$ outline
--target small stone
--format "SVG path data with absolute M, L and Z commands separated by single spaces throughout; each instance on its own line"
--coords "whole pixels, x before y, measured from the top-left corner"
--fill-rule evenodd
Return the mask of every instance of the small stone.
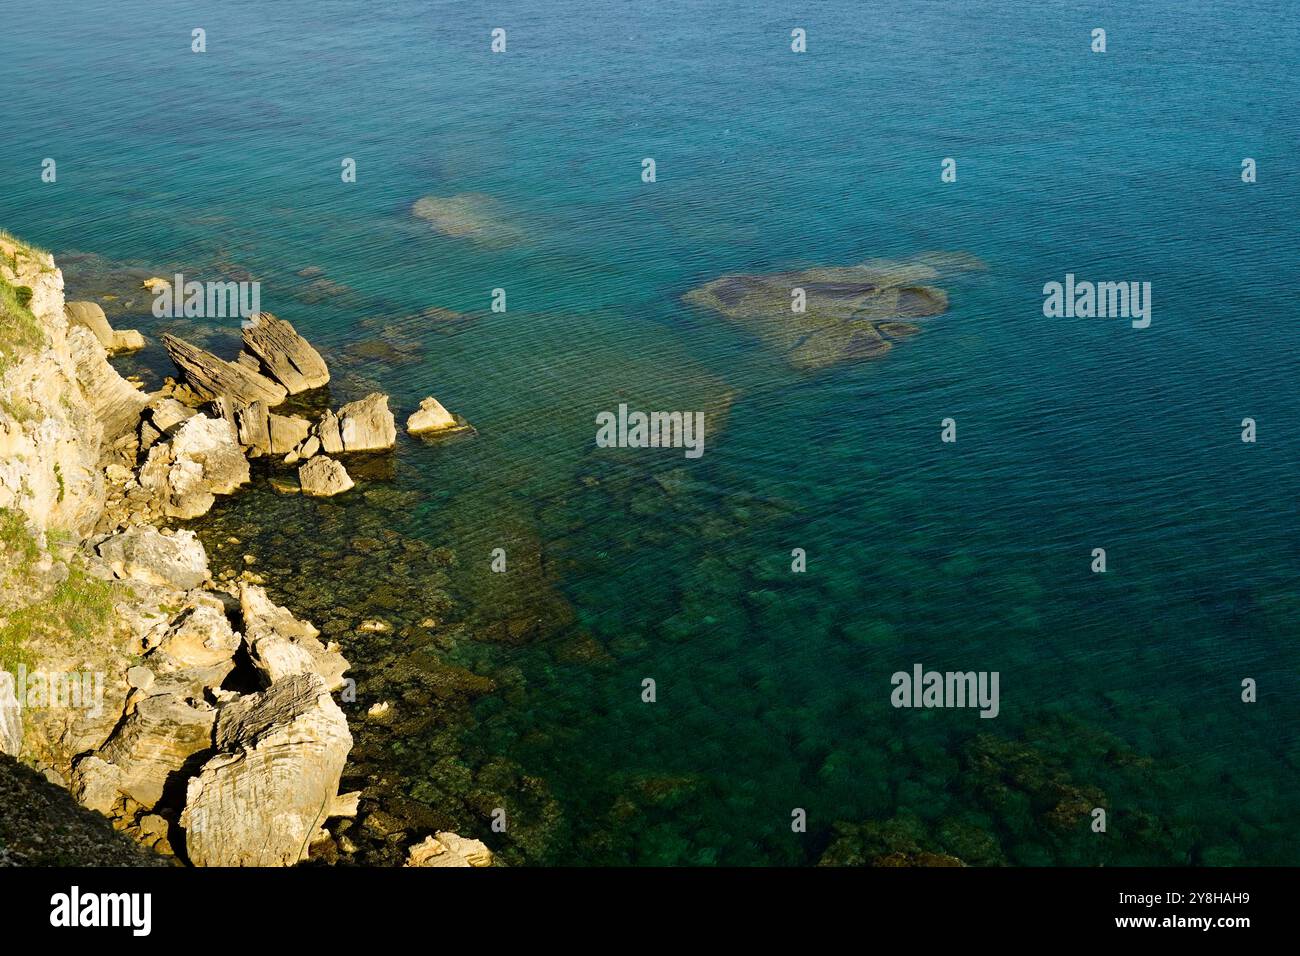
M 127 680 L 130 687 L 146 691 L 154 685 L 156 678 L 152 670 L 142 665 L 136 665 L 127 670 Z

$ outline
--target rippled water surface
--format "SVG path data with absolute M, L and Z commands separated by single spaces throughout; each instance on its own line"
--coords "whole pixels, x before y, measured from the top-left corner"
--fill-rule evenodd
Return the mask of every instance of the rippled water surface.
M 364 863 L 399 859 L 404 839 L 446 826 L 486 839 L 509 862 L 794 864 L 950 854 L 971 863 L 1300 863 L 1297 732 L 1297 395 L 1295 252 L 1298 22 L 1286 2 L 1113 4 L 1085 13 L 1074 3 L 653 3 L 231 3 L 49 2 L 42 15 L 11 16 L 0 40 L 0 225 L 56 252 L 74 295 L 101 298 L 118 326 L 176 332 L 233 355 L 235 322 L 153 319 L 140 276 L 260 279 L 263 307 L 289 319 L 327 354 L 335 379 L 315 407 L 383 389 L 404 417 L 429 393 L 476 425 L 477 436 L 434 445 L 402 437 L 395 455 L 348 462 L 359 488 L 327 503 L 275 496 L 264 478 L 197 524 L 220 567 L 242 570 L 248 553 L 274 593 L 343 644 L 358 681 L 350 786 L 366 788 L 363 819 L 349 832 Z M 682 297 L 715 277 L 892 261 L 941 252 L 972 266 L 941 276 L 951 307 L 879 359 L 795 369 L 771 343 Z M 595 448 L 595 415 L 619 406 L 706 412 L 706 454 Z M 891 708 L 890 674 L 925 667 L 1000 672 L 1001 713 Z M 1152 283 L 1153 323 L 1042 317 L 1042 285 L 1066 276 Z M 419 198 L 465 196 L 451 236 L 412 212 Z M 153 382 L 170 369 L 156 345 L 124 365 Z M 1106 55 L 1087 52 L 1092 27 L 1109 30 Z M 508 29 L 507 54 L 488 52 L 494 26 Z M 1108 809 L 1108 833 L 1090 832 L 1091 808 Z M 794 26 L 808 29 L 808 53 L 789 52 Z M 958 182 L 941 184 L 939 162 L 957 158 Z M 957 444 L 938 441 L 944 417 L 958 421 Z M 1240 182 L 1244 156 L 1258 160 L 1259 182 Z M 39 181 L 42 158 L 57 159 L 57 184 Z M 208 53 L 189 52 L 192 28 L 206 29 Z M 358 182 L 340 182 L 341 158 L 356 159 Z M 1240 441 L 1242 418 L 1258 421 L 1258 443 Z M 1258 681 L 1259 702 L 1241 703 L 1242 679 Z M 807 834 L 791 832 L 791 809 L 807 810 Z M 790 573 L 792 548 L 807 552 L 807 573 Z M 507 312 L 490 312 L 492 289 L 507 290 Z M 657 183 L 641 182 L 642 158 L 656 159 Z M 1107 573 L 1089 571 L 1096 547 L 1107 549 Z M 382 722 L 363 715 L 383 699 L 394 705 Z M 488 568 L 496 547 L 507 552 L 506 574 Z M 506 810 L 506 834 L 490 831 L 493 809 Z M 641 702 L 643 679 L 656 680 L 657 702 Z

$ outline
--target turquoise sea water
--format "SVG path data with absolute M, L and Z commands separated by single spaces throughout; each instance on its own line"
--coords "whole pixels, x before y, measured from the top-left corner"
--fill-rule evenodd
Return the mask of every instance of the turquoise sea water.
M 215 543 L 233 526 L 256 552 L 278 597 L 332 626 L 358 676 L 356 782 L 397 815 L 480 835 L 512 862 L 788 864 L 940 851 L 976 863 L 1300 864 L 1296 702 L 1300 462 L 1294 153 L 1300 25 L 1289 3 L 650 3 L 227 3 L 51 2 L 38 17 L 5 6 L 0 45 L 0 225 L 56 252 L 75 294 L 117 293 L 109 314 L 153 337 L 167 328 L 131 290 L 142 274 L 259 278 L 264 307 L 290 320 L 331 358 L 333 404 L 381 387 L 404 414 L 430 393 L 477 425 L 476 438 L 432 447 L 403 439 L 394 460 L 361 467 L 358 492 L 325 504 L 274 497 L 263 481 L 200 524 Z M 935 250 L 976 256 L 986 267 L 942 280 L 952 307 L 879 360 L 800 373 L 748 332 L 681 299 L 714 277 L 911 257 Z M 640 409 L 729 409 L 697 462 L 673 452 L 596 449 L 594 416 L 625 401 Z M 1002 713 L 891 708 L 890 675 L 918 663 L 940 670 L 999 670 Z M 1042 317 L 1042 285 L 1066 276 L 1152 283 L 1153 323 Z M 410 211 L 419 197 L 488 195 L 508 235 L 488 242 L 439 235 Z M 447 694 L 409 677 L 434 658 L 493 678 L 492 693 Z M 395 698 L 402 727 L 365 724 L 363 707 Z M 153 380 L 169 368 L 156 346 L 128 365 Z M 363 617 L 394 622 L 389 638 L 356 635 Z M 449 328 L 419 314 L 434 305 L 468 317 Z M 492 548 L 506 547 L 510 571 L 490 574 Z M 1107 834 L 1088 830 L 1093 806 L 1108 809 Z M 940 419 L 958 420 L 957 444 L 939 442 Z M 1108 30 L 1108 53 L 1088 51 L 1094 26 Z M 1258 160 L 1259 182 L 1241 183 L 1242 157 Z M 808 30 L 808 53 L 789 51 L 794 26 Z M 341 158 L 357 159 L 358 182 L 340 182 Z M 1089 572 L 1094 547 L 1108 550 L 1107 574 Z M 506 54 L 488 52 L 496 26 L 509 31 Z M 1240 702 L 1242 678 L 1258 681 L 1258 703 Z M 207 30 L 207 53 L 189 52 L 192 28 Z M 957 183 L 940 182 L 942 158 L 958 160 Z M 1257 419 L 1258 443 L 1240 441 L 1242 418 Z M 808 833 L 791 833 L 791 809 L 807 810 Z M 57 159 L 58 183 L 40 182 L 43 158 Z M 227 348 L 231 324 L 198 332 Z M 791 549 L 807 551 L 807 573 L 790 573 Z M 488 311 L 495 287 L 507 289 L 507 313 Z M 641 182 L 642 158 L 656 159 L 657 183 Z M 503 835 L 488 826 L 499 805 L 511 823 Z M 644 677 L 657 681 L 657 702 L 641 702 Z

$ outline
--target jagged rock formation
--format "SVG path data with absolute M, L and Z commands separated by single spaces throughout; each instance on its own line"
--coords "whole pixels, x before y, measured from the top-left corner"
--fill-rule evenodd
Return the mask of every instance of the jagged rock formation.
M 107 322 L 93 302 L 64 306 L 61 275 L 50 256 L 0 236 L 0 503 L 0 629 L 23 614 L 24 654 L 48 672 L 100 674 L 95 707 L 35 707 L 18 698 L 12 681 L 0 680 L 0 749 L 20 756 L 145 845 L 200 865 L 288 865 L 303 859 L 329 817 L 356 815 L 358 794 L 338 795 L 339 778 L 352 743 L 346 720 L 329 692 L 346 688 L 348 664 L 335 644 L 323 644 L 315 627 L 273 603 L 247 570 L 239 582 L 213 583 L 206 554 L 193 532 L 157 528 L 171 518 L 193 518 L 251 479 L 247 456 L 280 455 L 303 461 L 304 490 L 333 493 L 353 485 L 342 465 L 320 454 L 390 450 L 397 430 L 387 397 L 376 392 L 317 421 L 271 412 L 288 394 L 329 380 L 323 360 L 288 324 L 264 314 L 245 333 L 246 352 L 230 363 L 171 335 L 163 342 L 186 379 L 147 396 L 125 382 L 108 361 Z M 483 865 L 490 857 L 483 845 L 441 832 L 415 856 L 443 865 Z M 431 416 L 446 409 L 425 403 Z
M 298 334 L 290 323 L 265 312 L 254 313 L 242 327 L 242 337 L 245 349 L 259 360 L 266 373 L 286 388 L 290 395 L 326 385 L 330 378 L 327 366 L 317 350 Z
M 396 441 L 396 426 L 394 417 L 388 406 L 388 397 L 381 393 L 372 393 L 361 399 L 342 406 L 337 413 L 327 411 L 312 432 L 319 438 L 323 452 L 333 454 L 393 449 Z
M 226 419 L 197 415 L 181 424 L 169 442 L 154 445 L 140 471 L 138 484 L 161 501 L 162 514 L 169 517 L 194 518 L 210 510 L 217 494 L 229 494 L 250 480 L 249 466 L 237 440 L 236 431 Z
M 186 590 L 200 586 L 209 578 L 207 555 L 193 532 L 186 530 L 164 534 L 149 526 L 136 526 L 106 538 L 97 545 L 97 552 L 118 578 L 130 578 L 160 587 L 171 587 Z
M 191 382 L 148 397 L 129 386 L 108 362 L 96 307 L 63 307 L 62 278 L 51 258 L 0 237 L 0 307 L 8 324 L 0 328 L 0 514 L 7 550 L 0 557 L 0 628 L 17 612 L 32 618 L 23 652 L 31 664 L 56 674 L 95 673 L 101 682 L 85 688 L 87 706 L 22 706 L 13 680 L 0 680 L 0 748 L 19 754 L 146 845 L 190 855 L 191 862 L 295 862 L 299 855 L 285 848 L 314 838 L 324 815 L 355 812 L 355 801 L 337 799 L 337 782 L 351 743 L 344 717 L 327 693 L 342 686 L 347 663 L 335 647 L 322 645 L 311 626 L 270 602 L 264 592 L 214 592 L 205 551 L 192 532 L 159 530 L 151 522 L 203 514 L 214 500 L 250 480 L 234 421 L 242 407 L 227 385 L 260 389 L 267 450 L 292 448 L 307 434 L 307 421 L 264 412 L 284 394 L 281 386 L 235 363 L 224 363 L 176 339 L 169 343 Z M 101 527 L 82 552 L 56 549 L 47 529 L 86 538 Z M 206 772 L 190 809 L 191 835 L 176 828 L 193 779 Z M 224 685 L 241 665 L 247 672 L 235 685 L 266 684 L 264 694 L 241 696 Z M 60 602 L 48 623 L 39 616 L 44 601 Z M 217 416 L 203 415 L 195 406 L 207 397 Z
M 203 398 L 209 400 L 228 397 L 237 405 L 247 405 L 260 400 L 270 407 L 279 406 L 289 394 L 283 386 L 241 363 L 226 361 L 173 335 L 163 334 L 162 339 L 164 347 L 173 361 L 184 375 L 187 385 Z
M 318 640 L 319 631 L 308 622 L 300 621 L 286 609 L 271 602 L 261 586 L 243 584 L 239 595 L 247 645 L 254 665 L 269 686 L 284 678 L 311 672 L 322 678 L 328 690 L 334 691 L 344 687 L 343 675 L 350 666 L 332 642 L 328 647 Z

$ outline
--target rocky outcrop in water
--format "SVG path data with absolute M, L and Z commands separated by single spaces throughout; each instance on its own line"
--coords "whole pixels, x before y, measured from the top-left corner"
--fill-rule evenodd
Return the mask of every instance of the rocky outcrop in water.
M 843 362 L 881 357 L 897 343 L 921 331 L 915 320 L 938 315 L 948 311 L 948 293 L 931 284 L 947 274 L 983 265 L 970 257 L 933 255 L 905 262 L 873 260 L 855 266 L 818 268 L 769 274 L 740 274 L 723 276 L 686 293 L 686 302 L 721 313 L 725 318 L 751 332 L 798 370 L 815 370 Z
M 169 441 L 153 445 L 139 474 L 139 485 L 161 501 L 161 513 L 167 517 L 194 518 L 207 512 L 213 505 L 217 494 L 229 494 L 250 480 L 249 465 L 238 442 L 236 431 L 226 419 L 197 415 L 182 423 Z
M 260 401 L 271 407 L 279 406 L 286 398 L 289 392 L 282 385 L 263 375 L 255 368 L 236 362 L 228 362 L 173 335 L 163 334 L 162 341 L 165 349 L 183 375 L 188 386 L 204 399 L 211 400 L 227 397 L 237 405 L 247 405 Z
M 321 449 L 328 454 L 389 450 L 396 446 L 396 426 L 394 417 L 388 405 L 389 397 L 381 393 L 372 393 L 361 399 L 342 406 L 337 413 L 327 410 L 311 433 L 320 439 Z
M 255 314 L 242 326 L 242 337 L 245 349 L 259 360 L 266 373 L 282 385 L 292 395 L 325 385 L 330 379 L 328 368 L 319 353 L 299 334 L 289 322 L 279 319 L 269 313 L 260 312 Z
M 149 397 L 127 384 L 109 363 L 96 308 L 64 308 L 61 276 L 50 257 L 3 237 L 0 241 L 0 301 L 10 336 L 0 338 L 0 521 L 6 547 L 0 565 L 0 627 L 28 665 L 54 673 L 97 673 L 100 683 L 85 685 L 85 706 L 20 706 L 12 680 L 0 681 L 0 748 L 17 753 L 145 844 L 199 863 L 296 863 L 328 815 L 355 812 L 355 798 L 339 802 L 336 785 L 351 742 L 345 719 L 328 691 L 342 687 L 347 663 L 335 647 L 321 644 L 313 628 L 256 591 L 221 593 L 210 579 L 207 554 L 192 532 L 155 527 L 169 518 L 193 518 L 249 480 L 249 468 L 235 423 L 242 387 L 261 393 L 262 410 L 283 397 L 283 387 L 241 364 L 226 363 L 175 338 L 165 342 L 190 382 Z M 268 414 L 263 418 L 266 450 L 290 448 L 306 434 L 306 420 Z M 261 693 L 241 694 L 226 688 L 229 679 L 238 687 L 265 686 Z M 89 539 L 81 549 L 46 530 Z M 215 417 L 194 407 L 210 399 Z
M 406 428 L 409 434 L 428 436 L 470 430 L 470 425 L 458 416 L 452 414 L 433 397 L 429 396 L 422 401 L 418 410 L 408 417 Z
M 320 633 L 311 623 L 301 621 L 285 608 L 275 605 L 260 586 L 245 584 L 240 588 L 239 597 L 247 646 L 253 663 L 269 687 L 284 678 L 312 672 L 323 680 L 328 691 L 336 691 L 344 686 L 343 674 L 348 670 L 349 664 L 334 644 L 327 646 L 318 639 Z
M 355 485 L 342 463 L 323 455 L 315 455 L 299 468 L 299 484 L 303 494 L 314 497 L 330 497 L 352 489 Z

